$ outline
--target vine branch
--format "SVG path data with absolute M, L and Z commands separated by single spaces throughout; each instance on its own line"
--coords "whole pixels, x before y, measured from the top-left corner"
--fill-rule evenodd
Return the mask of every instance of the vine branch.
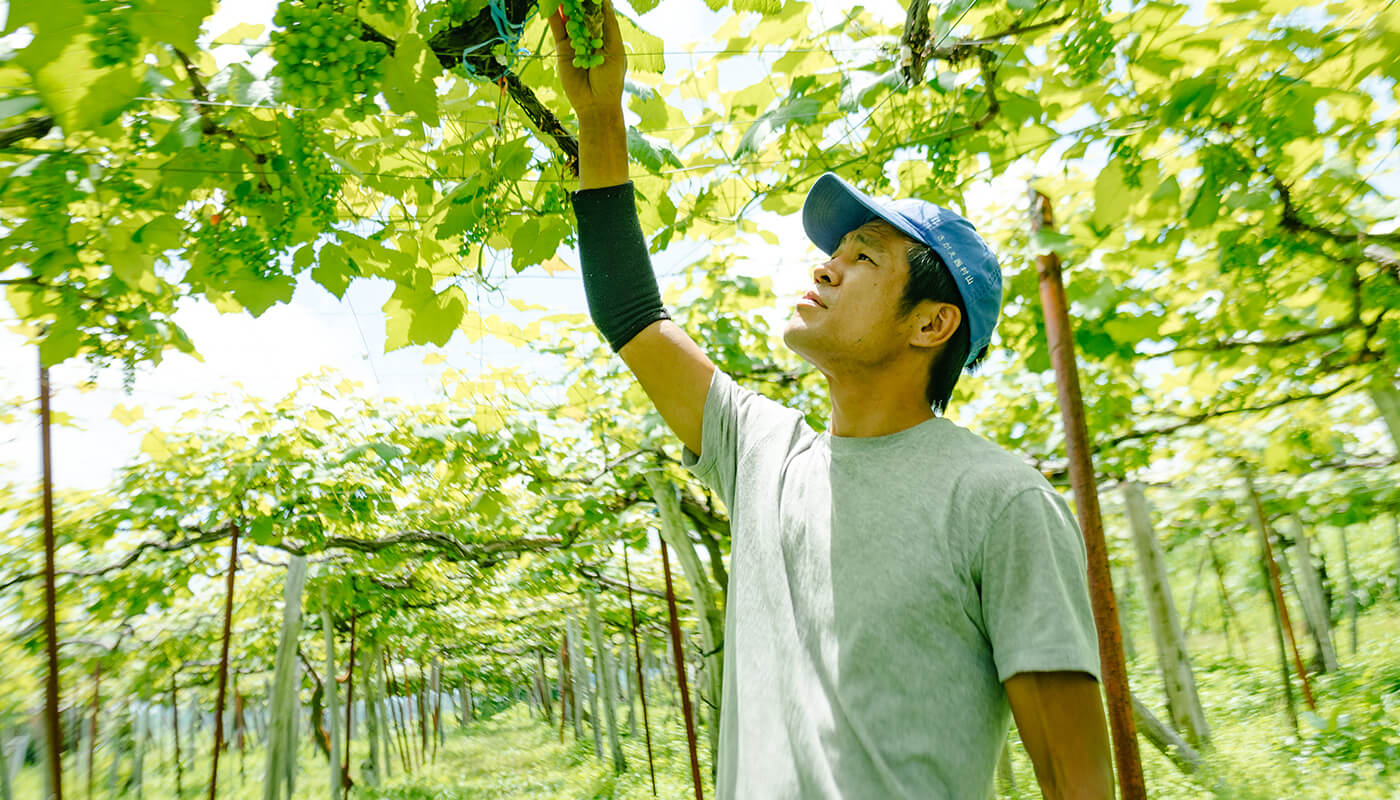
M 1201 424 L 1209 420 L 1233 415 L 1266 411 L 1294 403 L 1309 400 L 1327 399 L 1358 383 L 1360 378 L 1352 378 L 1329 390 L 1284 397 L 1259 405 L 1200 412 L 1183 418 L 1178 422 L 1161 427 L 1134 431 L 1111 438 L 1095 445 L 1095 452 L 1133 440 L 1168 434 L 1189 427 Z
M 268 155 L 256 151 L 234 131 L 217 123 L 213 116 L 212 108 L 214 104 L 204 83 L 198 69 L 181 49 L 172 47 L 173 52 L 181 63 L 191 84 L 191 92 L 197 101 L 195 107 L 201 119 L 201 131 L 207 135 L 219 135 L 229 140 L 246 154 L 256 164 L 260 191 L 271 192 L 272 188 L 266 176 L 264 166 L 268 160 Z
M 23 140 L 42 138 L 48 134 L 54 126 L 54 120 L 52 116 L 32 116 L 22 122 L 8 128 L 0 129 L 0 149 L 8 149 L 15 144 Z

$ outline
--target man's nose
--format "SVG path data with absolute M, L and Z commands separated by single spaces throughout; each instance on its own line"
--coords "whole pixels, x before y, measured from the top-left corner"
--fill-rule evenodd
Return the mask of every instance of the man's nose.
M 812 275 L 815 282 L 822 283 L 833 286 L 839 283 L 839 273 L 833 264 L 834 258 L 818 264 L 813 270 Z

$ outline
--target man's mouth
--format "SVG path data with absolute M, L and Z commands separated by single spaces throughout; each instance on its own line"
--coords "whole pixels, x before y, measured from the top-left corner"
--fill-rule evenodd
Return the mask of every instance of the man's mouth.
M 810 303 L 824 309 L 827 308 L 815 291 L 809 291 L 799 300 L 799 304 L 806 302 Z

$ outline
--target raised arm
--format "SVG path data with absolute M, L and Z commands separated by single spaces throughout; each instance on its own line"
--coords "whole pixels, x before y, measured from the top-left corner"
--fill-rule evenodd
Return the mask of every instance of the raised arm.
M 555 37 L 561 82 L 579 120 L 579 192 L 575 198 L 583 275 L 591 316 L 601 332 L 630 368 L 662 416 L 688 449 L 700 454 L 703 408 L 715 365 L 664 311 L 628 183 L 628 154 L 621 98 L 627 61 L 612 4 L 604 0 L 603 64 L 589 68 L 575 67 L 565 19 L 559 13 L 548 19 Z
M 1045 800 L 1114 800 L 1114 780 L 1107 732 L 1098 683 L 1092 676 L 1079 672 L 1027 672 L 1011 676 L 1004 684 L 1020 736 L 1031 758 Z

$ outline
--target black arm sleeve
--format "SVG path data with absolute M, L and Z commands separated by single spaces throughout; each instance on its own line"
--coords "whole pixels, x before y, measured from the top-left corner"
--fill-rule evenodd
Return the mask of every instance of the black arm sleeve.
M 641 331 L 658 320 L 671 318 L 661 303 L 658 285 L 651 265 L 646 241 L 637 216 L 633 186 L 630 181 L 617 186 L 573 192 L 572 199 L 578 226 L 578 239 L 585 292 L 591 317 L 614 351 L 618 351 Z

